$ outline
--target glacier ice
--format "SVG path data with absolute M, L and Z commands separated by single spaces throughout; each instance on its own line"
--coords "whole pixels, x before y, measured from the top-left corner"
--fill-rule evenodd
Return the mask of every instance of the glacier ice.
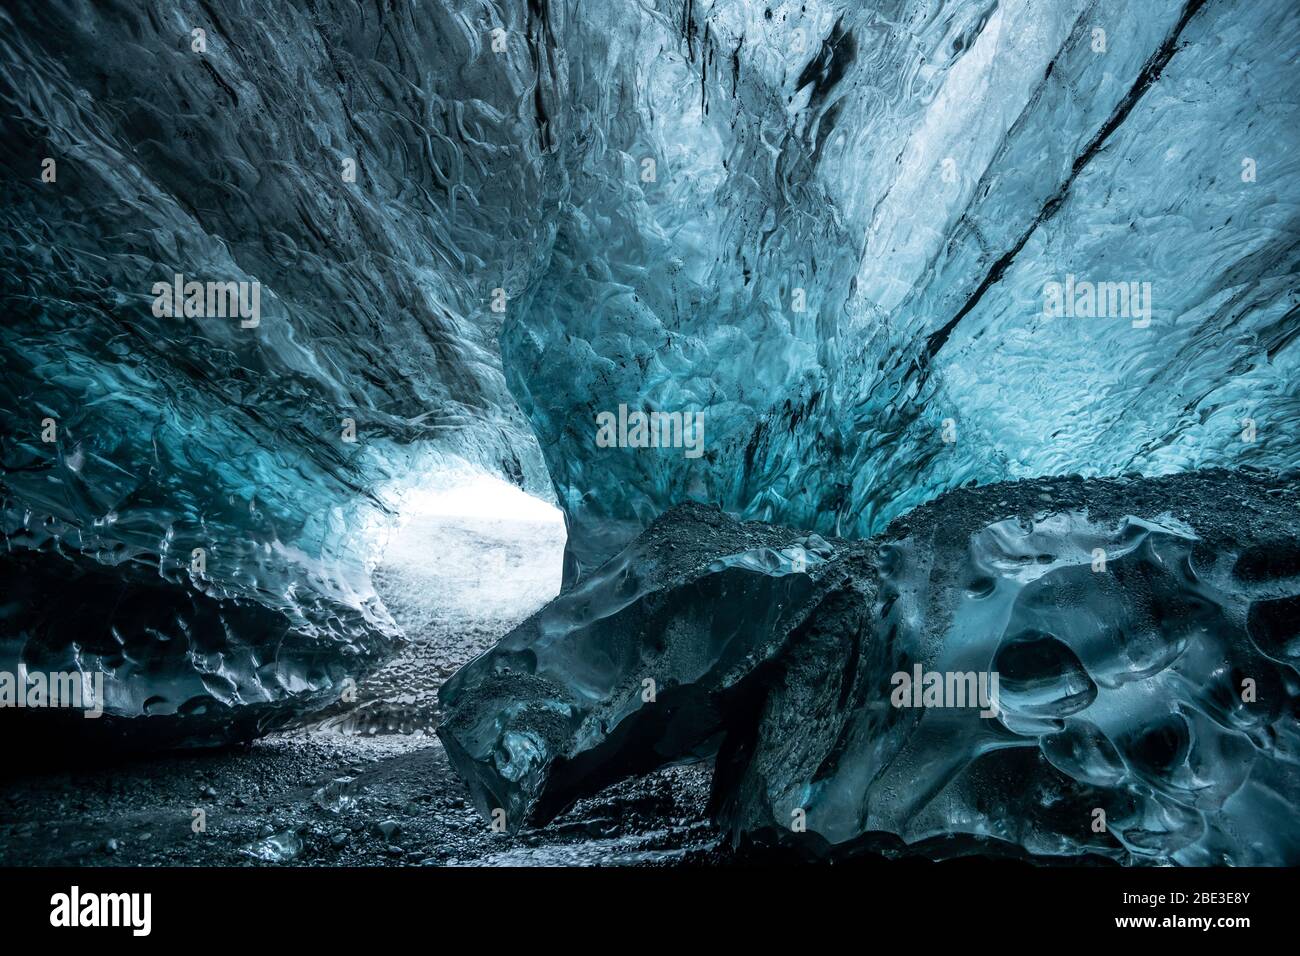
M 1231 464 L 1294 467 L 1297 442 L 1296 141 L 1300 110 L 1293 65 L 1300 42 L 1300 13 L 1292 3 L 1159 2 L 739 2 L 588 8 L 559 25 L 570 63 L 569 188 L 546 269 L 501 333 L 507 379 L 536 432 L 570 526 L 570 582 L 605 559 L 667 507 L 688 499 L 823 534 L 869 536 L 909 509 L 957 485 L 1051 474 L 1156 474 Z M 593 417 L 619 408 L 705 411 L 704 457 L 621 448 L 592 452 Z M 1044 318 L 1045 283 L 1150 281 L 1151 320 Z M 1266 424 L 1254 442 L 1241 441 L 1245 420 Z
M 667 763 L 715 756 L 713 806 L 719 823 L 737 839 L 792 847 L 815 856 L 916 852 L 940 857 L 977 850 L 1045 857 L 1104 857 L 1127 863 L 1294 865 L 1300 861 L 1300 834 L 1293 808 L 1300 795 L 1296 618 L 1283 611 L 1300 599 L 1300 479 L 1215 470 L 1155 479 L 1046 479 L 955 490 L 899 519 L 877 539 L 853 542 L 736 520 L 705 506 L 685 504 L 668 511 L 631 545 L 459 672 L 441 691 L 448 714 L 438 731 L 481 812 L 515 828 L 545 823 L 585 793 Z M 909 687 L 912 674 L 938 679 Z
M 405 493 L 466 462 L 558 503 L 567 521 L 566 587 L 638 608 L 663 586 L 745 588 L 779 631 L 816 594 L 802 588 L 862 558 L 853 546 L 924 503 L 967 484 L 1052 475 L 1173 474 L 1219 466 L 1294 469 L 1300 416 L 1296 301 L 1300 11 L 1292 1 L 1032 0 L 650 0 L 582 4 L 561 0 L 359 4 L 346 0 L 150 0 L 134 4 L 17 0 L 0 9 L 0 432 L 0 666 L 104 673 L 108 719 L 70 722 L 59 732 L 189 744 L 248 738 L 301 719 L 392 654 L 401 637 L 369 577 Z M 1106 708 L 1109 675 L 1044 612 L 1038 630 L 1006 651 L 1015 734 L 1067 722 L 1042 756 L 1087 777 L 1112 758 L 1066 707 Z M 746 555 L 691 584 L 670 556 L 611 581 L 608 562 L 682 501 L 708 505 L 771 529 L 715 532 L 756 542 L 710 556 Z M 754 703 L 684 651 L 674 687 L 696 710 L 682 726 L 646 729 L 705 753 L 725 711 Z M 598 445 L 597 418 L 623 409 L 704 415 L 704 451 Z M 203 282 L 259 283 L 261 312 L 253 327 L 227 315 L 156 315 L 152 289 L 177 275 Z M 1076 282 L 1150 285 L 1149 315 L 1048 317 L 1043 289 Z M 1294 663 L 1293 594 L 1257 598 L 1244 625 L 1271 660 Z M 706 641 L 732 634 L 747 655 L 773 654 L 772 635 L 748 630 L 731 590 L 689 626 Z M 557 738 L 523 734 L 509 743 L 517 779 L 494 787 L 519 810 Z M 599 696 L 637 642 L 620 633 L 606 650 L 554 653 Z M 1156 784 L 1133 833 L 1187 831 Z M 745 833 L 783 808 L 776 796 L 727 808 Z M 1037 532 L 1056 540 L 1120 533 L 1075 516 Z M 1150 549 L 1171 556 L 1182 534 L 1148 513 Z M 1159 675 L 1177 640 L 1126 649 Z M 584 611 L 566 596 L 542 618 L 559 635 Z M 586 699 L 544 725 L 552 731 L 600 707 Z M 492 737 L 487 725 L 464 738 L 467 767 Z M 1150 561 L 1125 554 L 1118 567 L 1148 581 Z M 1208 835 L 1179 852 L 1151 836 L 1160 853 L 1216 852 Z M 1269 589 L 1272 557 L 1242 557 Z M 989 516 L 989 547 L 1016 534 Z M 567 800 L 558 775 L 535 798 Z
M 674 757 L 712 752 L 737 681 L 778 650 L 781 635 L 803 616 L 820 591 L 812 585 L 835 551 L 819 537 L 759 524 L 742 525 L 706 506 L 683 504 L 667 513 L 617 556 L 526 621 L 443 685 L 439 695 L 446 716 L 438 729 L 453 765 L 471 785 L 478 807 L 487 815 L 500 808 L 511 827 L 548 820 L 578 797 L 635 769 L 647 771 Z M 794 573 L 795 559 L 802 559 L 804 572 Z M 662 706 L 641 706 L 651 698 Z
M 108 718 L 72 730 L 193 743 L 253 736 L 330 702 L 396 648 L 400 634 L 370 585 L 369 570 L 404 491 L 465 460 L 545 495 L 547 476 L 534 438 L 507 391 L 495 343 L 501 317 L 479 304 L 492 286 L 517 287 L 549 230 L 542 208 L 524 214 L 496 184 L 525 188 L 545 173 L 533 150 L 520 150 L 510 90 L 524 82 L 515 58 L 486 58 L 458 11 L 431 4 L 407 11 L 401 24 L 351 4 L 88 4 L 40 1 L 0 9 L 0 294 L 3 298 L 1 577 L 22 583 L 0 610 L 0 666 L 98 671 L 107 675 Z M 153 286 L 178 274 L 196 281 L 260 282 L 260 316 L 254 328 L 230 316 L 154 314 Z

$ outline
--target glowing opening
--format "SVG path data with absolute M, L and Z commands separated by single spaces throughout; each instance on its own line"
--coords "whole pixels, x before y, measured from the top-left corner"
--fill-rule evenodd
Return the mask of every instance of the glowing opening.
M 435 516 L 498 519 L 512 521 L 563 523 L 563 515 L 557 507 L 531 495 L 498 477 L 479 472 L 459 472 L 450 474 L 451 484 L 436 488 L 413 488 L 404 493 L 402 504 L 402 518 Z
M 453 644 L 474 633 L 492 641 L 557 595 L 561 587 L 566 533 L 562 512 L 553 504 L 529 494 L 509 482 L 457 459 L 425 472 L 428 483 L 392 490 L 400 519 L 391 530 L 376 567 L 375 587 L 394 619 L 413 641 L 452 628 L 445 639 Z M 485 648 L 475 644 L 469 657 Z

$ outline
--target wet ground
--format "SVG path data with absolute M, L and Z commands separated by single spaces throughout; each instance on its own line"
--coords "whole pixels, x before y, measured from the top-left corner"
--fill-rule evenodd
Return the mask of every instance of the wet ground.
M 711 769 L 703 766 L 669 768 L 583 801 L 545 828 L 512 836 L 496 832 L 471 808 L 436 736 L 436 689 L 456 668 L 486 648 L 557 591 L 563 525 L 481 519 L 424 518 L 394 541 L 376 577 L 376 587 L 412 643 L 401 656 L 361 685 L 356 706 L 331 713 L 311 729 L 268 737 L 247 748 L 157 755 L 103 767 L 66 768 L 0 781 L 0 865 L 399 865 L 658 864 L 714 860 L 716 839 L 704 813 Z

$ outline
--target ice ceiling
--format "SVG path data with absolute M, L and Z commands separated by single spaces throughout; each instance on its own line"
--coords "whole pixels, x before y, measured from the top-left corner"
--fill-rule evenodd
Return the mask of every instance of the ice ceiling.
M 341 679 L 391 650 L 397 631 L 368 584 L 372 529 L 391 520 L 397 490 L 462 459 L 560 503 L 570 527 L 569 581 L 581 577 L 672 504 L 691 499 L 810 531 L 860 537 L 952 486 L 1014 476 L 1175 472 L 1211 465 L 1296 466 L 1300 411 L 1296 305 L 1300 12 L 1292 2 L 1066 0 L 806 2 L 664 0 L 385 3 L 230 0 L 112 4 L 50 0 L 0 10 L 0 247 L 4 575 L 23 582 L 6 597 L 0 659 L 107 671 L 110 714 L 184 716 L 238 707 L 261 729 L 280 718 L 281 704 L 335 695 Z M 597 446 L 596 416 L 620 410 L 703 413 L 704 452 Z M 184 280 L 259 283 L 261 314 L 253 327 L 227 315 L 156 316 L 154 283 Z M 1149 319 L 1044 315 L 1045 283 L 1150 283 Z

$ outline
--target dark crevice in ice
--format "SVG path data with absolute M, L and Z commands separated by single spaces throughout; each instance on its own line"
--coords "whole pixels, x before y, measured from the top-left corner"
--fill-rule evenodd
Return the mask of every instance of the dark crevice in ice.
M 1076 179 L 1097 152 L 1103 148 L 1111 135 L 1120 127 L 1135 105 L 1159 77 L 1162 71 L 1177 50 L 1178 43 L 1184 29 L 1193 16 L 1204 6 L 1205 0 L 1188 0 L 1179 21 L 1159 48 L 1146 63 L 1126 95 L 1116 107 L 1108 119 L 1074 160 L 1068 176 L 1011 248 L 994 263 L 976 289 L 952 318 L 928 337 L 925 350 L 925 361 L 932 360 L 948 341 L 956 327 L 978 304 L 989 289 L 1000 282 L 1007 269 L 1041 225 L 1057 214 Z

